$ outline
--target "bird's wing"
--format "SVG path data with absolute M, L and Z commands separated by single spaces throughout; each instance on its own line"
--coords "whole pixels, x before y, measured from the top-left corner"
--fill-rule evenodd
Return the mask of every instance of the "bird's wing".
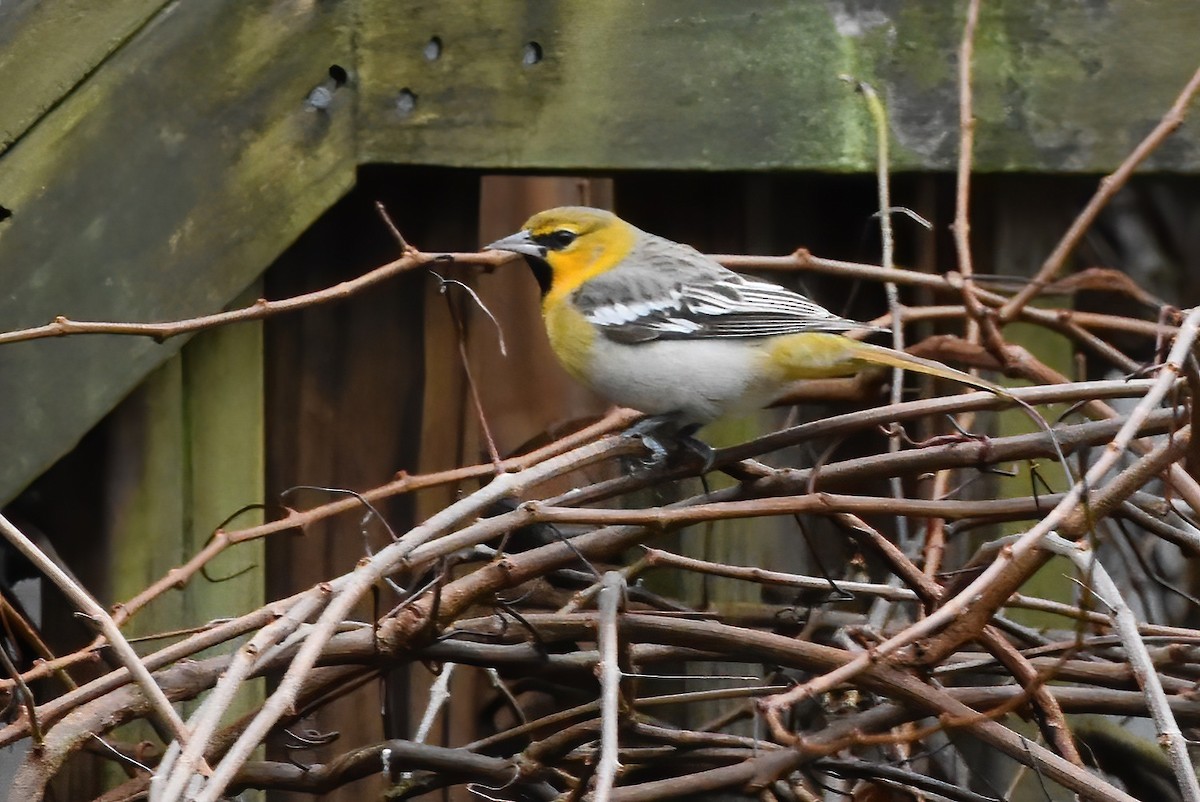
M 843 332 L 870 327 L 832 313 L 806 297 L 781 286 L 736 274 L 687 246 L 647 235 L 648 241 L 639 246 L 634 259 L 622 267 L 587 282 L 575 295 L 574 302 L 587 319 L 613 341 L 632 343 L 661 339 L 748 338 L 811 332 Z

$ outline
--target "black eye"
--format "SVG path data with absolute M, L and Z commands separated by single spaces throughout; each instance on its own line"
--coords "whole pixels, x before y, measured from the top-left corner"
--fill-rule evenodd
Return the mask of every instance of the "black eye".
M 563 250 L 570 246 L 578 237 L 577 232 L 564 228 L 560 228 L 547 233 L 536 234 L 531 237 L 536 243 L 547 250 L 558 251 Z

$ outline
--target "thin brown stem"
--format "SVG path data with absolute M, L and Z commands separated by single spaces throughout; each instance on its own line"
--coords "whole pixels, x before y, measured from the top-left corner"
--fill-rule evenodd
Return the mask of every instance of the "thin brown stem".
M 999 316 L 1002 321 L 1010 321 L 1051 281 L 1055 278 L 1069 256 L 1103 209 L 1117 192 L 1127 183 L 1135 171 L 1184 121 L 1188 107 L 1200 88 L 1200 68 L 1198 68 L 1154 129 L 1141 141 L 1115 171 L 1102 179 L 1096 192 L 1076 218 L 1042 265 L 1034 278 L 1000 309 Z

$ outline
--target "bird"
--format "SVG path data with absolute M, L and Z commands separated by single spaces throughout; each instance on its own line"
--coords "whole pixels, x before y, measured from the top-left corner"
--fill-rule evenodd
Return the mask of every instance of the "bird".
M 657 457 L 668 451 L 656 432 L 689 439 L 700 427 L 717 419 L 762 408 L 779 399 L 797 380 L 849 376 L 872 366 L 903 368 L 994 392 L 1003 392 L 999 386 L 937 362 L 845 336 L 852 331 L 883 330 L 834 314 L 808 297 L 777 284 L 734 272 L 690 246 L 643 231 L 608 210 L 569 205 L 536 213 L 515 233 L 484 246 L 486 250 L 507 251 L 524 257 L 542 290 L 542 313 L 551 348 L 571 376 L 614 404 L 633 408 L 649 416 L 631 429 Z

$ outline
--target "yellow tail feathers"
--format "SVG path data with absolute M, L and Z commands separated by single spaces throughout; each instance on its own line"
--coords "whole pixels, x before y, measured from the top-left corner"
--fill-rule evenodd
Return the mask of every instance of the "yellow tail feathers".
M 814 332 L 787 336 L 774 341 L 770 350 L 770 362 L 782 371 L 786 380 L 792 380 L 848 376 L 870 365 L 905 369 L 945 379 L 1004 396 L 1010 395 L 1004 388 L 933 360 L 915 356 L 886 347 L 858 341 L 839 334 Z
M 935 361 L 912 355 L 889 348 L 868 343 L 850 341 L 854 343 L 852 350 L 857 352 L 858 359 L 870 364 L 910 370 L 953 381 L 1000 395 L 1010 395 L 1007 391 L 993 383 Z

